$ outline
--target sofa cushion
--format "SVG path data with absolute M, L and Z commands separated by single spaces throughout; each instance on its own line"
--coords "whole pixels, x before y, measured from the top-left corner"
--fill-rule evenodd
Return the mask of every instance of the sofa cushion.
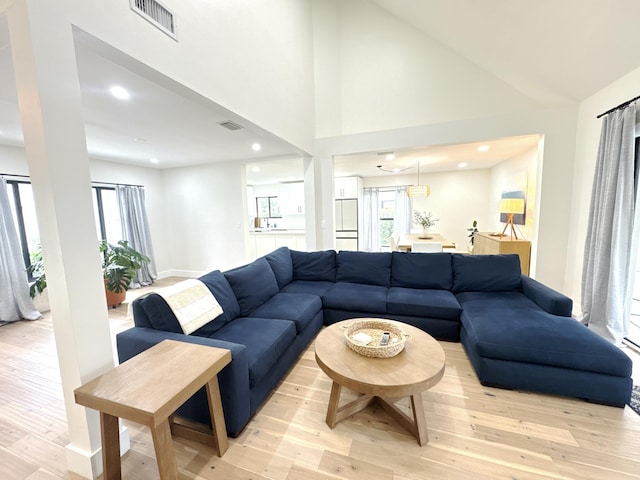
M 323 296 L 323 306 L 326 308 L 377 313 L 386 313 L 387 294 L 388 288 L 380 286 L 341 282 L 334 284 L 332 288 Z
M 403 287 L 421 289 L 435 289 L 450 290 L 453 282 L 452 259 L 452 255 L 448 253 L 416 253 L 392 252 L 391 277 L 391 287 Z
M 390 285 L 391 269 L 391 253 L 384 253 L 345 251 L 341 251 L 337 253 L 337 265 L 336 282 L 343 282 L 384 286 L 388 287 Z
M 500 255 L 473 255 L 453 254 L 453 293 L 469 291 L 484 292 L 517 291 L 521 289 L 521 273 L 519 256 L 514 254 Z
M 293 266 L 293 280 L 324 281 L 335 282 L 336 278 L 336 252 L 331 250 L 312 252 L 305 252 L 290 250 Z
M 245 345 L 249 369 L 249 380 L 251 389 L 262 380 L 283 355 L 296 336 L 296 329 L 294 323 L 289 321 L 248 317 L 239 317 L 225 326 L 210 337 L 213 338 Z
M 621 350 L 572 318 L 549 314 L 541 309 L 521 292 L 466 292 L 456 295 L 463 308 L 461 320 L 469 341 L 473 343 L 478 354 L 483 357 L 568 368 L 626 377 L 631 375 L 631 360 Z
M 241 316 L 248 316 L 252 311 L 274 295 L 279 291 L 278 285 L 274 274 L 268 262 L 264 258 L 260 258 L 249 264 L 224 272 L 224 276 L 228 281 L 232 288 L 240 307 L 240 312 Z
M 283 293 L 281 292 L 272 297 L 265 303 L 253 311 L 251 315 L 253 317 L 290 320 L 294 322 L 298 333 L 302 332 L 308 325 L 322 308 L 322 303 L 319 296 L 301 293 Z
M 271 267 L 275 276 L 279 289 L 281 289 L 293 280 L 293 265 L 290 252 L 288 247 L 284 246 L 277 249 L 264 257 Z
M 229 283 L 222 272 L 218 270 L 207 273 L 198 279 L 207 286 L 222 308 L 223 310 L 222 318 L 215 319 L 217 321 L 223 319 L 225 324 L 240 315 L 240 307 L 232 289 Z
M 392 314 L 418 316 L 451 320 L 459 320 L 462 309 L 454 295 L 449 290 L 431 290 L 396 287 L 389 288 L 387 299 L 387 312 Z
M 283 288 L 282 292 L 291 293 L 304 293 L 316 295 L 322 297 L 334 284 L 334 282 L 322 281 L 295 280 Z

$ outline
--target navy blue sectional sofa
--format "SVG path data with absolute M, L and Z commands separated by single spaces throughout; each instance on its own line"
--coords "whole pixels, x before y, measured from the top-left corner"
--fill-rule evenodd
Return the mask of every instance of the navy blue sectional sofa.
M 362 317 L 390 318 L 411 324 L 442 340 L 462 342 L 481 382 L 488 385 L 569 396 L 621 407 L 629 400 L 632 388 L 630 359 L 617 348 L 571 318 L 572 300 L 521 273 L 517 255 L 467 255 L 443 253 L 374 253 L 339 251 L 299 252 L 283 247 L 249 264 L 224 272 L 214 271 L 200 277 L 224 309 L 222 314 L 190 335 L 185 335 L 173 313 L 161 296 L 152 294 L 140 298 L 132 303 L 135 326 L 117 335 L 117 348 L 121 363 L 166 338 L 230 349 L 233 361 L 219 373 L 219 382 L 228 435 L 236 437 L 322 327 L 347 318 Z M 181 407 L 179 414 L 194 421 L 210 423 L 205 393 L 201 390 Z

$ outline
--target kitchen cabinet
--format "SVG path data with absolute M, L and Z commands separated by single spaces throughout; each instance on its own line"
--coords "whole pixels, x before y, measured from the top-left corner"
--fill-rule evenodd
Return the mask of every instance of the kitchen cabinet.
M 474 235 L 474 243 L 473 254 L 516 254 L 520 257 L 521 271 L 524 275 L 529 275 L 530 261 L 531 242 L 528 240 L 511 238 L 509 235 L 502 236 L 494 236 L 489 233 L 476 232 Z
M 334 179 L 334 195 L 336 199 L 349 199 L 358 198 L 359 194 L 360 187 L 359 182 L 360 179 L 357 177 L 338 177 Z
M 304 182 L 296 182 L 294 183 L 284 183 L 279 186 L 279 197 L 280 213 L 283 215 L 293 215 L 304 214 Z
M 268 254 L 280 247 L 285 246 L 293 250 L 306 251 L 306 232 L 299 230 L 288 231 L 270 231 L 250 233 L 247 251 L 247 260 L 252 261 L 260 257 Z

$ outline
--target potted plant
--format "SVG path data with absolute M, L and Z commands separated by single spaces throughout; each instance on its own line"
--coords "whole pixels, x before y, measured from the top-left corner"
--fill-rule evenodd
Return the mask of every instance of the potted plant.
M 473 251 L 474 243 L 474 234 L 479 231 L 478 230 L 477 225 L 477 220 L 474 220 L 471 227 L 466 229 L 469 233 L 468 237 L 470 245 L 469 246 L 469 251 L 471 252 Z
M 149 258 L 129 246 L 127 240 L 120 240 L 115 245 L 103 240 L 99 244 L 99 249 L 102 255 L 102 268 L 107 300 L 107 305 L 115 307 L 121 304 L 124 300 L 136 271 L 146 264 L 150 262 Z M 47 284 L 41 248 L 31 254 L 31 264 L 29 271 L 33 279 L 30 288 L 30 294 L 32 298 L 46 290 Z
M 107 305 L 115 307 L 121 304 L 124 300 L 126 296 L 126 292 L 129 288 L 137 270 L 150 261 L 149 258 L 129 246 L 127 240 L 120 240 L 115 245 L 103 240 L 99 243 L 99 248 L 102 255 L 102 267 L 107 299 Z
M 440 219 L 432 218 L 432 212 L 420 212 L 416 210 L 414 212 L 414 219 L 415 223 L 421 225 L 423 229 L 423 233 L 421 234 L 420 238 L 428 238 L 429 229 L 437 223 Z

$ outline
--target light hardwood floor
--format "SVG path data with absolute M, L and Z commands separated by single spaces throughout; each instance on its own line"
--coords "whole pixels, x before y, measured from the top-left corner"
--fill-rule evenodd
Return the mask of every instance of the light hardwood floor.
M 565 398 L 489 388 L 480 385 L 460 343 L 441 342 L 446 354 L 446 370 L 442 382 L 422 394 L 430 442 L 421 448 L 412 436 L 374 405 L 329 429 L 324 421 L 331 382 L 317 367 L 311 345 L 280 385 L 238 438 L 230 440 L 230 447 L 223 458 L 217 458 L 212 447 L 181 439 L 174 440 L 181 479 L 261 480 L 266 479 L 298 480 L 373 479 L 415 480 L 420 479 L 621 479 L 640 478 L 640 417 L 629 408 L 613 408 Z M 51 322 L 47 315 L 44 320 L 11 324 L 0 328 L 0 480 L 78 480 L 82 478 L 66 470 L 65 449 L 68 435 Z M 123 457 L 123 478 L 141 480 L 159 478 L 149 429 L 127 422 L 133 448 Z M 111 329 L 114 334 L 132 325 L 127 306 L 110 310 Z M 129 292 L 128 301 L 142 292 Z

